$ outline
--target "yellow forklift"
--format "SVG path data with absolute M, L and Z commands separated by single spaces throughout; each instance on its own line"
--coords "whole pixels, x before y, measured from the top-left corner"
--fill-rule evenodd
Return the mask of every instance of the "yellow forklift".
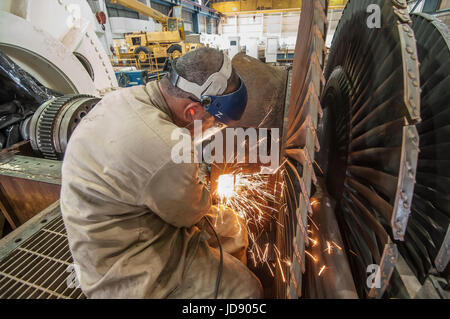
M 176 58 L 190 51 L 203 46 L 201 43 L 184 43 L 185 37 L 184 22 L 181 16 L 182 6 L 177 6 L 173 7 L 172 17 L 167 16 L 156 10 L 136 0 L 112 0 L 111 3 L 116 3 L 153 18 L 162 25 L 162 31 L 158 32 L 136 32 L 125 35 L 125 47 L 118 44 L 115 45 L 115 50 L 116 56 L 119 60 L 128 59 L 136 59 L 137 64 L 142 65 L 149 64 L 152 58 L 158 61 L 164 61 L 167 57 Z

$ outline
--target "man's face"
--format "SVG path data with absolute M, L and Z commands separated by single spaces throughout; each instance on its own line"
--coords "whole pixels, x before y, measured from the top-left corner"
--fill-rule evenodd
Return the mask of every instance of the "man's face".
M 200 112 L 198 112 L 194 118 L 194 120 L 200 120 L 202 123 L 202 132 L 203 132 L 210 128 L 214 126 L 216 121 L 214 117 L 210 114 L 202 107 Z
M 187 127 L 190 132 L 192 137 L 198 139 L 198 136 L 194 136 L 194 134 L 198 134 L 201 130 L 202 136 L 202 141 L 209 138 L 226 127 L 226 125 L 218 121 L 202 107 L 202 111 L 193 116 L 193 120 L 191 124 Z

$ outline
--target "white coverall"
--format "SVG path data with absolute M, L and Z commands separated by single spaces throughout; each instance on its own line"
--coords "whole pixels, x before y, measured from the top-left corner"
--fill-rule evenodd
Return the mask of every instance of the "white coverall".
M 71 137 L 64 159 L 62 170 L 61 210 L 69 238 L 69 245 L 78 271 L 82 291 L 90 298 L 212 298 L 214 294 L 219 262 L 219 251 L 207 244 L 206 232 L 200 230 L 197 225 L 205 214 L 215 215 L 217 209 L 212 205 L 209 192 L 198 179 L 198 164 L 175 164 L 171 159 L 171 149 L 178 141 L 171 140 L 171 132 L 177 127 L 173 122 L 171 113 L 155 80 L 147 85 L 118 90 L 105 96 L 81 122 Z M 224 241 L 224 253 L 222 278 L 218 298 L 262 298 L 262 289 L 259 281 L 244 264 L 230 254 L 241 255 L 249 243 L 245 232 L 239 234 L 239 225 L 237 219 L 227 212 L 229 222 L 219 227 L 217 231 Z

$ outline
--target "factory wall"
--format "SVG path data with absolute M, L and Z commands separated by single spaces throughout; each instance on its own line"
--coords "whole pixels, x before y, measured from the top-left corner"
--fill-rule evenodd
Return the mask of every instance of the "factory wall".
M 2 0 L 4 1 L 0 1 L 0 11 L 4 11 L 9 12 L 11 11 L 11 4 L 12 0 Z
M 297 30 L 300 16 L 300 11 L 292 11 L 294 12 L 263 14 L 243 14 L 223 17 L 219 26 L 219 33 L 226 37 L 240 36 L 241 40 L 241 46 L 246 44 L 246 42 L 256 38 L 264 42 L 268 36 L 275 36 L 279 38 L 279 43 L 281 47 L 286 46 L 294 48 L 297 34 Z
M 208 23 L 206 20 L 207 20 L 205 16 L 199 15 L 198 18 L 198 32 L 201 33 L 208 33 L 207 27 Z
M 218 20 L 211 19 L 211 26 L 212 34 L 218 34 L 218 30 L 219 22 Z
M 194 31 L 193 22 L 193 17 L 192 13 L 186 11 L 182 11 L 182 17 L 184 21 L 185 31 L 188 32 L 192 32 Z
M 328 29 L 326 41 L 326 45 L 327 47 L 331 47 L 331 42 L 340 19 L 342 17 L 343 9 L 329 9 L 328 12 L 327 16 L 328 22 Z
M 437 15 L 438 18 L 442 21 L 449 27 L 450 27 L 450 12 L 445 12 Z M 446 10 L 450 9 L 450 0 L 442 0 L 438 9 L 439 10 Z
M 199 33 L 206 33 L 206 17 L 201 15 L 198 16 L 199 29 Z
M 228 37 L 232 37 L 239 36 L 241 40 L 241 46 L 245 46 L 252 42 L 257 41 L 260 47 L 264 47 L 268 37 L 278 37 L 279 49 L 283 49 L 294 50 L 296 42 L 298 26 L 300 18 L 300 10 L 291 10 L 285 12 L 263 13 L 255 13 L 247 14 L 243 13 L 232 15 L 227 15 L 221 19 L 219 27 L 219 34 L 222 34 L 226 43 Z M 326 42 L 328 47 L 330 44 L 339 20 L 342 15 L 342 9 L 334 9 L 328 11 L 329 28 Z
M 157 23 L 152 19 L 148 17 L 142 17 L 139 19 L 131 18 L 123 16 L 109 16 L 106 0 L 89 0 L 87 1 L 91 8 L 93 14 L 99 11 L 103 11 L 106 15 L 107 19 L 106 18 L 105 30 L 102 29 L 99 24 L 95 22 L 95 17 L 93 17 L 94 21 L 93 23 L 96 27 L 96 33 L 105 48 L 107 53 L 111 54 L 110 48 L 113 44 L 113 39 L 123 39 L 125 33 L 129 33 L 139 31 L 151 32 L 154 31 L 161 31 L 161 25 Z M 148 0 L 144 1 L 140 1 L 149 5 L 151 1 Z
M 441 0 L 441 2 L 439 8 L 441 10 L 445 9 L 449 9 L 450 7 L 450 0 Z

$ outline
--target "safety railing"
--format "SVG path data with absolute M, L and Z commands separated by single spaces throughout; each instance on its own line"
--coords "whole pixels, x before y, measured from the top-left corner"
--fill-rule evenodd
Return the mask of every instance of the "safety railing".
M 159 64 L 157 58 L 152 54 L 146 54 L 144 61 L 142 61 L 135 57 L 126 57 L 122 58 L 114 57 L 111 61 L 113 67 L 134 67 L 138 70 L 146 71 L 148 73 L 152 75 L 156 75 L 157 79 L 159 80 L 160 75 L 163 65 Z

